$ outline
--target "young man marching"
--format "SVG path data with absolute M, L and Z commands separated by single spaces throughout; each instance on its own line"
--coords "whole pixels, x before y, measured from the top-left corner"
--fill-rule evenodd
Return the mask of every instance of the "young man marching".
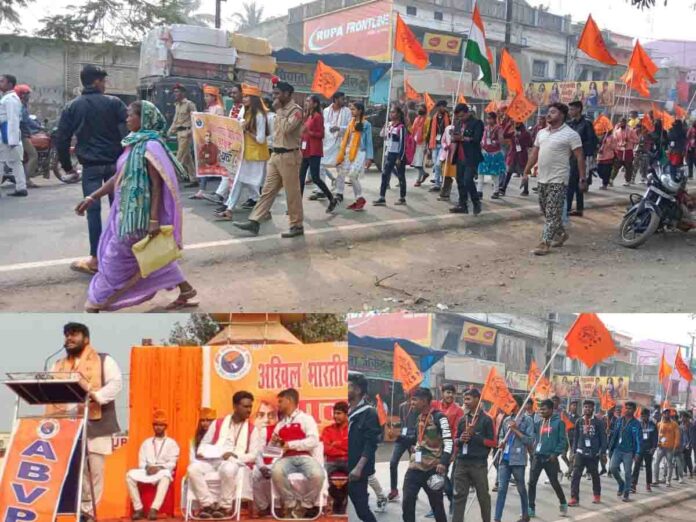
M 650 418 L 650 412 L 648 408 L 641 409 L 641 451 L 639 455 L 639 459 L 635 464 L 632 475 L 632 482 L 631 493 L 636 493 L 636 490 L 641 466 L 644 462 L 646 473 L 646 491 L 651 492 L 653 456 L 657 447 L 658 437 L 657 426 Z
M 599 460 L 605 455 L 607 447 L 607 439 L 603 422 L 594 416 L 594 402 L 586 399 L 583 404 L 583 417 L 577 420 L 573 429 L 570 434 L 571 447 L 574 453 L 574 463 L 571 484 L 571 499 L 568 506 L 579 506 L 579 497 L 580 481 L 585 468 L 591 476 L 593 489 L 593 503 L 599 504 L 601 496 L 601 484 L 598 469 Z
M 640 423 L 633 417 L 637 405 L 629 400 L 625 405 L 626 414 L 618 420 L 615 428 L 612 433 L 609 445 L 610 460 L 609 473 L 616 479 L 618 486 L 617 496 L 623 496 L 623 501 L 628 503 L 630 490 L 632 465 L 638 463 L 641 450 L 641 441 L 642 437 Z M 619 467 L 623 464 L 625 478 L 621 478 Z

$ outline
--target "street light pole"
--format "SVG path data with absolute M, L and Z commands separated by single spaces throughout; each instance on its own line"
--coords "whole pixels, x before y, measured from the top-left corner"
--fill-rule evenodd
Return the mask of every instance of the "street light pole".
M 226 0 L 215 0 L 215 28 L 218 29 L 221 27 L 221 2 Z

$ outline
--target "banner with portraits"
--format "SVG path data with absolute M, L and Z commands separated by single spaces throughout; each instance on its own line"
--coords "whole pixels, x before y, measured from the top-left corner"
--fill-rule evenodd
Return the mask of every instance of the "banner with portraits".
M 192 126 L 196 172 L 196 177 L 229 177 L 233 179 L 238 172 L 243 158 L 244 138 L 243 127 L 238 120 L 208 113 L 194 112 L 192 116 L 193 126 Z
M 615 83 L 610 81 L 595 81 L 569 82 L 558 81 L 554 82 L 530 82 L 525 85 L 525 97 L 532 102 L 539 106 L 543 106 L 558 102 L 567 104 L 573 101 L 581 101 L 587 109 L 614 106 L 616 101 Z
M 625 376 L 596 377 L 592 376 L 557 376 L 553 377 L 551 382 L 552 386 L 552 394 L 562 398 L 569 398 L 573 399 L 590 398 L 599 399 L 604 392 L 608 390 L 610 396 L 616 400 L 627 400 L 629 395 L 629 377 Z

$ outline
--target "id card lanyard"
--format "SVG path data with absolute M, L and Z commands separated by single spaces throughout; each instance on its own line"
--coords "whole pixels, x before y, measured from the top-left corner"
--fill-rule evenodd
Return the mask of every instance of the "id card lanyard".
M 427 414 L 423 423 L 421 424 L 419 420 L 418 428 L 417 443 L 414 456 L 416 464 L 422 462 L 422 449 L 421 449 L 426 429 L 428 425 L 431 418 L 432 413 L 432 409 L 430 409 Z
M 478 415 L 474 417 L 473 417 L 470 423 L 467 419 L 468 416 L 465 416 L 464 421 L 464 431 L 467 431 L 470 426 L 476 426 L 478 417 Z M 462 443 L 461 450 L 461 454 L 463 455 L 467 455 L 468 453 L 468 443 Z
M 540 438 L 537 444 L 536 449 L 536 453 L 540 452 L 542 445 L 542 440 L 545 431 L 546 433 L 547 440 L 550 436 L 550 430 L 551 432 L 550 422 L 550 418 L 546 420 L 542 420 L 542 423 L 540 431 Z

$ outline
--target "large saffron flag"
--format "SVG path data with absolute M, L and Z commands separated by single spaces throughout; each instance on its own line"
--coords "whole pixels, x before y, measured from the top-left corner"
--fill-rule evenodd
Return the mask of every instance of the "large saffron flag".
M 425 92 L 424 95 L 424 102 L 426 106 L 426 109 L 428 114 L 432 113 L 436 105 L 435 101 L 433 100 L 429 94 L 429 93 Z
M 416 363 L 408 353 L 397 343 L 395 342 L 393 360 L 393 379 L 401 382 L 404 390 L 409 391 L 418 386 L 423 380 L 423 376 Z
M 533 385 L 539 378 L 539 381 L 533 395 L 533 398 L 546 399 L 550 393 L 551 385 L 547 377 L 543 376 L 540 379 L 541 373 L 534 359 L 532 359 L 528 373 L 528 390 L 531 390 Z
M 686 362 L 682 359 L 679 348 L 676 354 L 674 365 L 674 368 L 677 370 L 681 377 L 687 381 L 688 384 L 693 379 L 693 375 L 689 367 Z
M 613 126 L 610 119 L 606 115 L 602 114 L 594 120 L 593 127 L 595 132 L 599 137 L 605 134 L 609 131 L 613 129 Z
M 508 107 L 506 113 L 512 120 L 518 123 L 523 123 L 537 111 L 537 106 L 529 100 L 521 92 L 517 94 Z
M 583 364 L 589 368 L 601 361 L 606 359 L 619 352 L 618 351 L 610 333 L 596 314 L 592 313 L 582 313 L 577 319 L 566 335 L 566 341 L 567 345 L 566 352 L 567 357 L 580 360 Z
M 661 120 L 663 125 L 664 130 L 670 130 L 674 123 L 675 119 L 668 113 L 659 109 L 653 102 L 652 107 L 653 118 L 656 120 Z
M 663 352 L 658 372 L 658 379 L 661 384 L 666 379 L 672 375 L 673 369 L 667 362 L 665 356 L 663 349 Z
M 628 87 L 634 90 L 640 94 L 645 97 L 649 97 L 650 95 L 649 87 L 648 82 L 645 76 L 641 76 L 635 69 L 629 68 L 626 72 L 621 78 Z
M 644 129 L 648 130 L 650 132 L 654 132 L 655 128 L 653 122 L 648 113 L 645 113 L 641 119 L 641 123 Z
M 611 55 L 604 41 L 600 30 L 590 14 L 582 31 L 578 44 L 578 48 L 597 61 L 610 65 L 617 65 L 616 59 Z
M 414 34 L 397 13 L 396 20 L 396 25 L 394 47 L 395 51 L 401 53 L 405 61 L 420 69 L 425 69 L 429 60 L 428 55 L 424 50 Z
M 343 83 L 345 78 L 339 72 L 324 63 L 318 59 L 315 71 L 314 78 L 311 88 L 312 92 L 320 94 L 329 100 Z
M 646 77 L 651 83 L 656 83 L 655 75 L 658 70 L 658 66 L 651 59 L 638 40 L 637 40 L 635 45 L 628 65 L 629 69 L 634 69 L 642 76 Z
M 464 56 L 468 60 L 474 63 L 480 67 L 483 81 L 490 87 L 492 84 L 492 77 L 491 66 L 488 49 L 485 40 L 485 31 L 482 19 L 477 3 L 475 3 L 472 18 L 472 26 L 468 38 Z
M 413 87 L 405 77 L 404 80 L 404 86 L 405 96 L 407 100 L 419 101 L 421 100 L 421 96 Z
M 383 401 L 382 400 L 380 395 L 376 393 L 376 406 L 375 406 L 377 413 L 380 426 L 384 426 L 387 422 L 387 416 Z
M 517 64 L 514 59 L 506 49 L 503 49 L 501 54 L 500 71 L 500 76 L 505 79 L 509 91 L 513 94 L 520 94 L 524 92 L 524 89 L 520 72 Z
M 508 388 L 504 377 L 498 374 L 494 366 L 492 366 L 489 371 L 488 375 L 481 394 L 481 399 L 493 403 L 493 405 L 507 414 L 511 414 L 517 403 Z

